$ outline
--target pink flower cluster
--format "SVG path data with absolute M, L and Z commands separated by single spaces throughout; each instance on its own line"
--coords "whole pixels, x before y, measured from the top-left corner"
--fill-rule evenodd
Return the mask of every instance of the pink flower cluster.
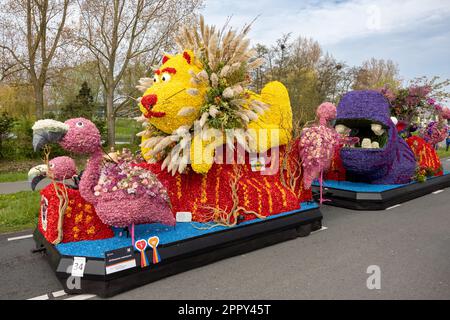
M 319 124 L 323 126 L 326 126 L 328 122 L 335 119 L 337 114 L 336 106 L 333 104 L 329 102 L 325 102 L 320 105 L 317 109 L 316 114 L 319 120 Z
M 129 150 L 124 149 L 121 154 L 118 154 L 117 162 L 108 162 L 103 166 L 100 177 L 97 184 L 94 188 L 94 195 L 98 197 L 105 193 L 115 192 L 122 189 L 124 193 L 138 196 L 147 195 L 151 197 L 161 196 L 163 199 L 168 201 L 168 195 L 166 190 L 153 173 L 135 165 L 139 162 L 133 158 L 133 156 Z
M 450 108 L 446 107 L 445 106 L 442 110 L 442 117 L 447 120 L 450 120 Z
M 436 100 L 432 99 L 428 99 L 427 102 L 430 106 L 433 106 L 438 113 L 439 114 L 441 115 L 443 119 L 449 120 L 450 118 L 450 109 L 441 105 L 436 103 Z
M 324 125 L 320 125 L 303 129 L 300 139 L 300 157 L 302 160 L 302 164 L 304 171 L 304 182 L 306 189 L 309 189 L 314 179 L 318 177 L 321 171 L 326 171 L 329 167 L 335 151 L 340 142 L 340 136 L 334 129 Z
M 438 122 L 434 121 L 431 121 L 423 131 L 422 134 L 424 140 L 428 143 L 433 146 L 438 143 L 445 140 L 448 134 L 448 126 Z

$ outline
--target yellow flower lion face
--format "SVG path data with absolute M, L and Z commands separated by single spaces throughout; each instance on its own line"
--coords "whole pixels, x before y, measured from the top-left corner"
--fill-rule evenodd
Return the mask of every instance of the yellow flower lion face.
M 195 120 L 199 117 L 200 109 L 204 102 L 204 98 L 207 88 L 207 84 L 203 82 L 191 82 L 192 72 L 196 74 L 203 70 L 195 59 L 194 55 L 191 51 L 187 50 L 182 53 L 174 56 L 164 56 L 162 66 L 155 73 L 152 86 L 145 91 L 140 103 L 140 109 L 149 122 L 158 129 L 168 134 L 172 133 L 181 126 L 191 126 Z

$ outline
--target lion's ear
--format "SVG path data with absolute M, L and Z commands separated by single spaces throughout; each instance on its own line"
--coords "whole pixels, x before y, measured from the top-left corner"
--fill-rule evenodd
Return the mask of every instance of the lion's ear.
M 173 57 L 167 54 L 164 54 L 162 60 L 162 64 L 165 64 L 168 60 L 172 58 Z
M 192 51 L 190 50 L 185 50 L 183 53 L 183 57 L 187 62 L 188 64 L 192 64 L 194 55 Z

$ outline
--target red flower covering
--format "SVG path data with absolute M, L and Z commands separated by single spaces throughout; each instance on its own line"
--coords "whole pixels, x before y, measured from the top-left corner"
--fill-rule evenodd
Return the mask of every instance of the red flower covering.
M 187 174 L 177 174 L 173 176 L 165 170 L 161 170 L 160 163 L 153 164 L 141 163 L 140 166 L 152 171 L 164 185 L 168 191 L 174 213 L 182 211 L 193 212 L 193 221 L 202 222 L 209 222 L 211 218 L 211 208 L 219 208 L 229 212 L 233 206 L 232 192 L 230 184 L 235 174 L 233 164 L 214 164 L 208 174 L 202 175 L 189 170 Z M 238 184 L 238 190 L 239 206 L 248 211 L 253 211 L 264 216 L 274 215 L 284 212 L 300 209 L 300 202 L 312 200 L 311 191 L 303 193 L 301 185 L 294 192 L 287 188 L 281 183 L 279 170 L 275 175 L 263 175 L 257 171 L 252 171 L 247 154 L 245 164 L 240 165 L 241 175 Z M 255 214 L 246 214 L 242 221 L 255 219 Z M 286 154 L 283 147 L 280 151 L 280 163 Z M 297 153 L 291 151 L 292 156 Z
M 287 158 L 287 165 L 290 172 L 294 172 L 296 169 L 301 175 L 302 169 L 298 157 L 300 145 L 300 140 L 298 139 L 293 142 L 292 146 L 288 152 L 285 152 L 283 147 L 281 150 L 280 155 L 280 162 L 281 164 L 286 156 Z M 305 190 L 303 183 L 303 178 L 304 177 L 300 176 L 299 181 L 296 185 L 294 192 L 298 197 L 300 202 L 305 202 L 312 201 L 313 197 L 311 188 Z M 288 171 L 284 171 L 284 175 L 285 181 L 289 181 Z
M 340 156 L 340 152 L 342 147 L 342 145 L 341 145 L 336 148 L 329 170 L 324 174 L 324 179 L 326 180 L 345 181 L 346 179 L 346 170 L 344 166 L 343 165 L 342 160 Z
M 168 56 L 164 55 L 162 60 L 162 64 L 165 64 L 170 58 Z
M 69 203 L 64 216 L 63 227 L 63 236 L 62 243 L 73 242 L 87 240 L 96 240 L 110 238 L 114 236 L 112 229 L 108 226 L 102 223 L 98 217 L 93 206 L 82 198 L 78 190 L 67 188 Z M 50 184 L 41 191 L 41 207 L 39 217 L 38 227 L 40 231 L 49 242 L 53 243 L 58 237 L 59 203 L 59 199 L 56 194 L 53 184 Z M 63 185 L 58 183 L 59 188 Z
M 440 176 L 443 175 L 442 167 L 440 159 L 437 154 L 434 148 L 423 139 L 417 136 L 413 136 L 405 140 L 414 153 L 419 167 L 422 168 L 429 168 L 432 172 L 437 172 L 436 176 Z
M 183 55 L 184 59 L 186 60 L 188 64 L 191 64 L 191 57 L 188 52 L 184 52 Z

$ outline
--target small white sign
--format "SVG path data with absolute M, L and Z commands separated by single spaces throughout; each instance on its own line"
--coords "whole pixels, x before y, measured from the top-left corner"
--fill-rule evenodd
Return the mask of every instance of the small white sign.
M 71 275 L 74 277 L 83 277 L 86 264 L 86 258 L 84 257 L 74 257 L 74 260 L 72 268 Z
M 134 259 L 130 260 L 118 263 L 113 265 L 107 266 L 106 267 L 106 275 L 122 271 L 128 269 L 136 267 L 136 261 L 137 260 Z
M 191 222 L 192 220 L 192 213 L 190 212 L 177 212 L 176 215 L 176 221 L 179 222 Z

